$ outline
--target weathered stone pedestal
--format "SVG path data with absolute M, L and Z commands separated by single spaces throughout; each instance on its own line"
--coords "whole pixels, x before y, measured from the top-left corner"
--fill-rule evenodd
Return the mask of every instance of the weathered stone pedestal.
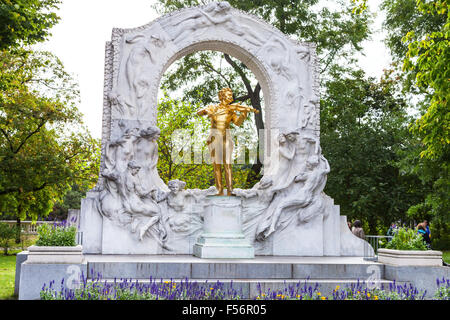
M 241 198 L 236 196 L 207 196 L 207 204 L 205 208 L 204 219 L 204 225 L 203 232 L 195 244 L 193 250 L 194 256 L 201 258 L 254 258 L 254 249 L 244 235 L 242 229 L 241 206 Z

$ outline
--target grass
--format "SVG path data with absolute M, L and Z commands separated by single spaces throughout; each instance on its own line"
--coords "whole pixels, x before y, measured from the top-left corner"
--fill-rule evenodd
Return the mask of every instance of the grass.
M 9 255 L 5 256 L 3 252 L 3 248 L 0 248 L 0 300 L 18 299 L 14 296 L 15 274 L 16 258 L 16 254 L 31 245 L 36 241 L 37 237 L 36 235 L 23 235 L 22 238 L 23 242 L 17 246 L 22 248 L 17 248 L 8 250 Z
M 448 251 L 443 251 L 443 260 L 448 264 L 450 264 L 450 250 Z
M 15 273 L 16 255 L 9 254 L 11 255 L 6 256 L 2 253 L 0 256 L 0 300 L 17 299 L 14 295 Z

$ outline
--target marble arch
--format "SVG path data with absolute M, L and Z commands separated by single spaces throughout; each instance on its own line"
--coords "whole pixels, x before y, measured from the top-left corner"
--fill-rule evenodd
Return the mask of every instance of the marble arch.
M 218 2 L 201 7 L 186 8 L 163 16 L 148 24 L 137 28 L 127 29 L 114 28 L 112 32 L 112 40 L 106 43 L 105 57 L 104 106 L 102 140 L 108 141 L 113 127 L 112 122 L 119 119 L 140 120 L 155 124 L 157 108 L 157 93 L 161 76 L 172 63 L 185 55 L 196 51 L 211 50 L 225 52 L 240 60 L 250 68 L 260 83 L 265 99 L 266 118 L 265 123 L 267 128 L 302 128 L 312 132 L 315 136 L 320 137 L 319 114 L 319 81 L 318 64 L 314 45 L 310 43 L 299 43 L 289 38 L 263 20 Z M 116 98 L 117 94 L 128 107 L 122 106 Z M 136 70 L 140 70 L 140 75 L 133 75 L 133 63 Z M 133 91 L 133 82 L 139 87 Z
M 111 41 L 105 44 L 105 61 L 102 148 L 99 182 L 82 202 L 81 225 L 84 253 L 125 254 L 190 254 L 195 240 L 202 228 L 201 214 L 204 206 L 204 198 L 211 190 L 184 190 L 182 181 L 173 181 L 174 192 L 161 180 L 156 170 L 158 129 L 156 125 L 157 105 L 157 93 L 162 75 L 173 62 L 185 55 L 196 51 L 213 50 L 230 54 L 248 66 L 261 84 L 265 100 L 265 127 L 290 134 L 285 142 L 290 155 L 285 157 L 282 170 L 271 172 L 251 190 L 240 190 L 246 237 L 255 245 L 256 254 L 267 255 L 321 256 L 326 255 L 362 255 L 365 242 L 349 233 L 344 217 L 339 217 L 339 208 L 323 192 L 329 167 L 320 150 L 319 99 L 319 80 L 318 63 L 314 44 L 296 42 L 259 18 L 233 8 L 226 2 L 214 2 L 204 6 L 185 8 L 163 16 L 146 25 L 130 29 L 113 28 Z

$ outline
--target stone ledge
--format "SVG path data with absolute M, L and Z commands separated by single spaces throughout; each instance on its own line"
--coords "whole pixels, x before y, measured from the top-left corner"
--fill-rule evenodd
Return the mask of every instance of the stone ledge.
M 442 252 L 438 251 L 429 250 L 425 251 L 411 250 L 410 251 L 406 250 L 380 249 L 378 251 L 378 262 L 388 264 L 400 266 L 415 266 L 413 265 L 422 266 L 442 266 Z
M 80 264 L 83 262 L 82 245 L 78 245 L 76 246 L 30 246 L 28 249 L 28 257 L 26 261 L 29 264 Z
M 33 245 L 27 248 L 30 253 L 35 253 L 37 254 L 45 252 L 45 253 L 50 252 L 68 252 L 78 253 L 82 252 L 82 247 L 81 245 L 73 246 L 39 246 Z

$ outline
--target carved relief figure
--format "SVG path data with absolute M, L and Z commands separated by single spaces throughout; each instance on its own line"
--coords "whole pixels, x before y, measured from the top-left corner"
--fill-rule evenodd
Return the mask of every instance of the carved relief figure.
M 216 192 L 215 186 L 205 190 L 195 189 L 185 190 L 186 182 L 175 179 L 168 182 L 168 187 L 170 191 L 166 192 L 159 190 L 153 193 L 153 197 L 160 203 L 165 200 L 167 204 L 167 223 L 172 231 L 173 231 L 179 236 L 185 236 L 190 235 L 198 231 L 202 228 L 202 220 L 200 214 L 203 210 L 203 205 L 200 203 L 201 208 L 200 212 L 194 208 L 195 204 L 204 200 L 205 196 Z
M 307 127 L 314 128 L 316 124 L 316 112 L 317 106 L 319 102 L 318 100 L 310 100 L 309 103 L 305 104 L 303 107 L 303 115 L 298 114 L 298 118 L 302 119 L 301 120 L 301 128 L 305 128 Z
M 158 35 L 152 35 L 148 37 L 142 34 L 138 34 L 126 39 L 125 43 L 132 46 L 129 53 L 124 66 L 124 70 L 119 77 L 126 82 L 120 82 L 117 87 L 114 87 L 108 95 L 111 105 L 122 117 L 131 117 L 146 113 L 147 105 L 146 96 L 151 84 L 151 70 L 156 62 L 152 51 L 156 47 L 164 47 L 164 40 Z
M 135 152 L 135 144 L 139 137 L 138 128 L 127 128 L 119 138 L 112 140 L 108 146 L 107 151 L 107 157 L 108 163 L 110 168 L 114 168 L 118 172 L 124 172 L 126 169 L 129 162 L 133 159 Z
M 124 184 L 122 189 L 123 195 L 123 201 L 124 211 L 131 215 L 132 219 L 136 219 L 136 216 L 142 216 L 149 217 L 148 221 L 139 227 L 139 239 L 142 240 L 146 232 L 151 228 L 150 232 L 154 238 L 162 244 L 165 239 L 167 234 L 165 229 L 160 220 L 160 209 L 156 202 L 151 197 L 151 192 L 154 190 L 148 190 L 144 189 L 140 180 L 137 174 L 141 168 L 135 161 L 131 161 L 128 165 L 128 169 L 124 180 Z M 134 220 L 131 224 L 134 225 Z
M 158 146 L 157 141 L 160 136 L 160 129 L 155 126 L 150 126 L 145 129 L 140 130 L 139 133 L 140 138 L 137 142 L 137 151 L 135 157 L 138 162 L 142 164 L 144 169 L 141 176 L 145 178 L 145 184 L 154 186 L 159 189 L 163 190 L 167 190 L 167 187 L 163 181 L 160 177 L 157 170 L 158 157 Z
M 298 222 L 303 222 L 308 221 L 311 217 L 323 213 L 319 210 L 322 204 L 320 195 L 325 185 L 326 179 L 326 175 L 329 171 L 329 167 L 328 163 L 324 157 L 320 155 L 320 148 L 316 139 L 311 137 L 306 134 L 300 137 L 291 133 L 290 139 L 286 139 L 291 148 L 283 147 L 284 140 L 281 136 L 280 147 L 280 153 L 284 161 L 280 160 L 280 167 L 273 179 L 281 182 L 277 185 L 272 187 L 271 191 L 275 193 L 272 201 L 260 219 L 256 232 L 256 240 L 263 241 L 276 231 L 282 230 L 286 226 L 293 221 L 294 216 L 298 216 Z M 284 212 L 287 212 L 284 218 L 281 218 Z M 289 152 L 282 151 L 285 149 Z
M 328 163 L 325 158 L 321 157 L 322 163 L 319 162 L 319 155 L 314 155 L 309 157 L 306 163 L 307 172 L 303 172 L 296 176 L 290 193 L 296 196 L 287 197 L 277 205 L 277 208 L 271 216 L 271 222 L 268 231 L 265 233 L 266 237 L 276 230 L 280 230 L 281 225 L 285 226 L 293 221 L 295 223 L 306 222 L 315 215 L 318 215 L 322 213 L 320 209 L 322 203 L 320 194 L 325 186 L 326 176 L 330 169 Z M 295 211 L 286 219 L 280 221 L 281 212 L 288 209 Z M 294 220 L 295 213 L 297 214 L 297 221 Z
M 302 93 L 304 89 L 300 86 L 300 82 L 295 70 L 292 66 L 292 57 L 293 53 L 289 45 L 284 42 L 286 41 L 278 37 L 274 37 L 266 48 L 269 58 L 270 66 L 275 73 L 285 79 L 284 85 L 281 89 L 281 93 L 284 99 L 285 105 L 289 108 L 289 112 L 294 112 L 299 113 L 301 102 L 304 97 Z
M 252 189 L 234 189 L 232 193 L 243 198 L 242 219 L 243 231 L 247 238 L 253 242 L 256 238 L 256 232 L 261 216 L 270 204 L 274 196 L 274 192 L 272 189 L 273 181 L 267 177 L 263 177 L 259 182 L 254 185 Z
M 157 140 L 159 136 L 159 128 L 150 126 L 145 129 L 140 129 L 140 124 L 135 121 L 128 122 L 119 121 L 116 128 L 116 138 L 112 138 L 107 148 L 105 160 L 105 167 L 102 174 L 104 181 L 105 188 L 100 194 L 98 200 L 98 208 L 103 215 L 122 225 L 128 225 L 133 233 L 138 230 L 138 239 L 142 241 L 146 235 L 153 237 L 164 248 L 167 234 L 162 218 L 161 208 L 151 196 L 155 189 L 167 189 L 158 174 L 156 169 L 157 157 Z
M 238 36 L 243 37 L 243 39 L 254 45 L 259 46 L 263 44 L 264 40 L 259 37 L 258 34 L 253 31 L 249 28 L 238 23 L 235 17 L 229 13 L 231 7 L 228 2 L 223 1 L 221 2 L 214 2 L 209 4 L 203 9 L 198 8 L 188 17 L 172 25 L 174 27 L 179 26 L 174 35 L 174 41 L 184 37 L 187 33 L 191 33 L 204 28 L 214 25 L 223 24 L 228 31 Z

